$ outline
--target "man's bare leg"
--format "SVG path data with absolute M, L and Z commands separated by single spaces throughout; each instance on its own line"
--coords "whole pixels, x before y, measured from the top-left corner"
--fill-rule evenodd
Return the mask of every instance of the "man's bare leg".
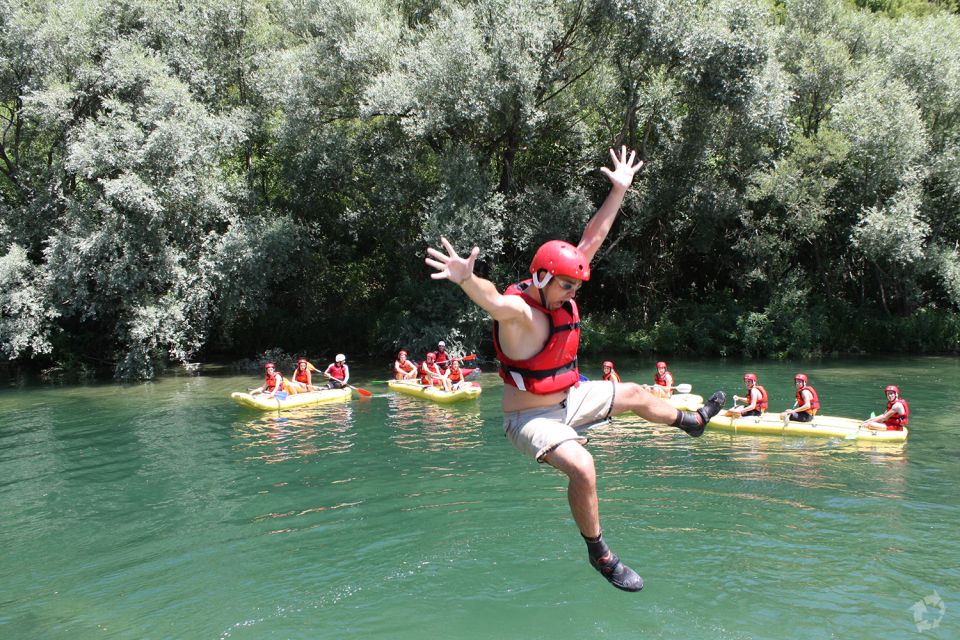
M 545 461 L 564 473 L 569 478 L 568 493 L 568 501 L 572 515 L 587 545 L 591 564 L 614 586 L 625 591 L 638 591 L 643 588 L 643 579 L 620 560 L 607 546 L 603 538 L 600 526 L 595 465 L 591 455 L 578 441 L 566 441 L 544 457 Z
M 612 414 L 616 415 L 630 411 L 651 422 L 678 427 L 694 437 L 701 436 L 708 421 L 722 409 L 726 397 L 723 391 L 716 391 L 700 410 L 693 412 L 686 412 L 678 410 L 665 400 L 655 396 L 636 383 L 617 383 Z

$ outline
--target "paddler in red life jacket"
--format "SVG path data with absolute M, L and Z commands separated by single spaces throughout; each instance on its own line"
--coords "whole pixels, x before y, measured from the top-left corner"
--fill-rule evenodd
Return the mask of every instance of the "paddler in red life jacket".
M 428 352 L 425 357 L 425 361 L 420 364 L 420 384 L 427 386 L 434 386 L 449 391 L 451 390 L 449 381 L 445 378 L 444 373 L 436 362 L 436 353 L 432 352 Z
M 886 411 L 878 417 L 865 420 L 860 427 L 876 430 L 891 430 L 902 431 L 905 426 L 909 423 L 909 406 L 906 400 L 900 396 L 900 392 L 898 387 L 894 385 L 889 385 L 885 387 L 885 393 L 887 400 Z
M 297 367 L 292 377 L 291 386 L 299 392 L 306 392 L 312 390 L 312 377 L 308 361 L 304 358 L 299 358 L 297 362 Z
M 264 384 L 250 393 L 254 394 L 263 393 L 272 396 L 278 392 L 285 391 L 290 392 L 285 387 L 284 379 L 280 373 L 276 371 L 276 364 L 269 362 L 265 364 L 265 371 Z
M 793 409 L 784 411 L 779 414 L 781 419 L 787 418 L 791 421 L 804 422 L 810 422 L 816 414 L 821 405 L 816 390 L 808 384 L 808 378 L 804 373 L 799 373 L 795 375 L 796 397 Z
M 458 390 L 461 386 L 465 387 L 471 384 L 466 382 L 466 381 L 461 368 L 459 359 L 454 359 L 449 361 L 449 369 L 445 372 L 445 376 L 449 384 L 451 390 Z
M 746 386 L 746 396 L 742 397 L 735 395 L 733 397 L 733 402 L 743 401 L 745 404 L 732 407 L 727 413 L 730 417 L 755 416 L 760 416 L 765 412 L 768 406 L 768 395 L 766 389 L 762 386 L 758 384 L 758 379 L 756 373 L 746 373 L 743 378 Z
M 612 184 L 609 196 L 588 223 L 577 247 L 559 240 L 548 241 L 538 249 L 529 267 L 532 278 L 509 286 L 502 295 L 493 283 L 474 274 L 474 265 L 480 249 L 474 246 L 467 257 L 460 257 L 446 237 L 440 239 L 444 252 L 430 246 L 426 263 L 437 271 L 430 277 L 452 281 L 493 318 L 493 339 L 504 387 L 502 402 L 505 432 L 515 448 L 536 461 L 548 463 L 568 476 L 568 501 L 574 519 L 586 544 L 590 563 L 614 586 L 625 591 L 640 591 L 644 581 L 609 549 L 601 532 L 594 460 L 584 446 L 587 440 L 581 431 L 607 422 L 612 416 L 630 411 L 654 423 L 675 425 L 693 436 L 701 435 L 707 421 L 721 409 L 726 396 L 718 391 L 698 412 L 682 412 L 633 383 L 601 381 L 579 383 L 578 354 L 581 321 L 574 297 L 582 284 L 590 279 L 590 264 L 612 227 L 627 189 L 644 162 L 634 162 L 635 154 L 622 147 L 619 157 L 612 149 L 613 168 L 600 168 Z
M 343 388 L 349 382 L 350 374 L 345 355 L 341 353 L 335 356 L 335 362 L 330 364 L 325 371 L 324 374 L 329 380 L 326 386 L 329 389 L 336 389 Z
M 446 350 L 446 346 L 444 341 L 439 341 L 436 354 L 436 362 L 442 371 L 446 371 L 448 367 L 449 355 Z
M 661 361 L 656 363 L 656 372 L 654 376 L 654 384 L 652 388 L 653 393 L 662 398 L 669 398 L 673 393 L 674 381 L 673 375 L 667 369 L 667 362 Z
M 619 375 L 615 370 L 613 361 L 604 361 L 602 364 L 602 380 L 607 381 L 620 382 L 622 381 Z
M 400 350 L 394 364 L 394 374 L 396 380 L 413 380 L 417 375 L 418 371 L 417 366 L 407 359 L 408 353 L 404 350 Z

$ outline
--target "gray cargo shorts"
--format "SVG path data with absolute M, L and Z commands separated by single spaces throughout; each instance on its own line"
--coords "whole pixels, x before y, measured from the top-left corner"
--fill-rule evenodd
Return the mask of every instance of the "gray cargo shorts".
M 588 429 L 608 423 L 611 417 L 616 387 L 612 381 L 590 381 L 570 389 L 565 401 L 557 405 L 504 414 L 504 424 L 505 434 L 516 449 L 540 462 L 549 453 L 565 442 L 572 440 L 585 444 L 588 439 L 581 434 Z

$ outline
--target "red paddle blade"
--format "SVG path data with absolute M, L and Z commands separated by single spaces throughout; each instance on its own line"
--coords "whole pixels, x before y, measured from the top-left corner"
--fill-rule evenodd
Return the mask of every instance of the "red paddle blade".
M 474 354 L 469 355 L 458 358 L 458 359 L 463 361 L 476 359 L 478 355 Z
M 366 397 L 370 397 L 374 394 L 368 390 L 362 388 L 354 387 L 354 388 L 361 396 Z

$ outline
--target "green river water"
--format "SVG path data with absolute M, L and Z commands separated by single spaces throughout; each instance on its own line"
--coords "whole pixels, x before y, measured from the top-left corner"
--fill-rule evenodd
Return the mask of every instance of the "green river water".
M 676 380 L 706 396 L 717 387 L 743 396 L 741 377 L 746 367 L 758 373 L 776 411 L 792 404 L 792 373 L 803 369 L 821 395 L 824 414 L 861 417 L 884 410 L 883 384 L 898 383 L 912 408 L 910 441 L 898 445 L 707 432 L 700 440 L 628 417 L 592 433 L 589 447 L 597 462 L 602 522 L 610 545 L 648 584 L 640 594 L 619 593 L 594 572 L 568 510 L 563 476 L 516 453 L 502 434 L 499 380 L 483 373 L 484 395 L 476 402 L 444 406 L 389 393 L 385 385 L 364 382 L 384 375 L 372 367 L 354 366 L 354 379 L 376 397 L 282 413 L 262 413 L 235 406 L 228 394 L 260 383 L 255 378 L 223 375 L 175 376 L 139 385 L 27 386 L 0 391 L 0 639 L 166 638 L 205 639 L 338 638 L 960 638 L 960 454 L 955 437 L 960 413 L 960 358 L 915 358 L 904 360 L 826 360 L 811 364 L 671 361 Z M 652 362 L 617 362 L 624 379 L 649 381 Z M 599 378 L 599 362 L 585 362 L 584 373 Z

